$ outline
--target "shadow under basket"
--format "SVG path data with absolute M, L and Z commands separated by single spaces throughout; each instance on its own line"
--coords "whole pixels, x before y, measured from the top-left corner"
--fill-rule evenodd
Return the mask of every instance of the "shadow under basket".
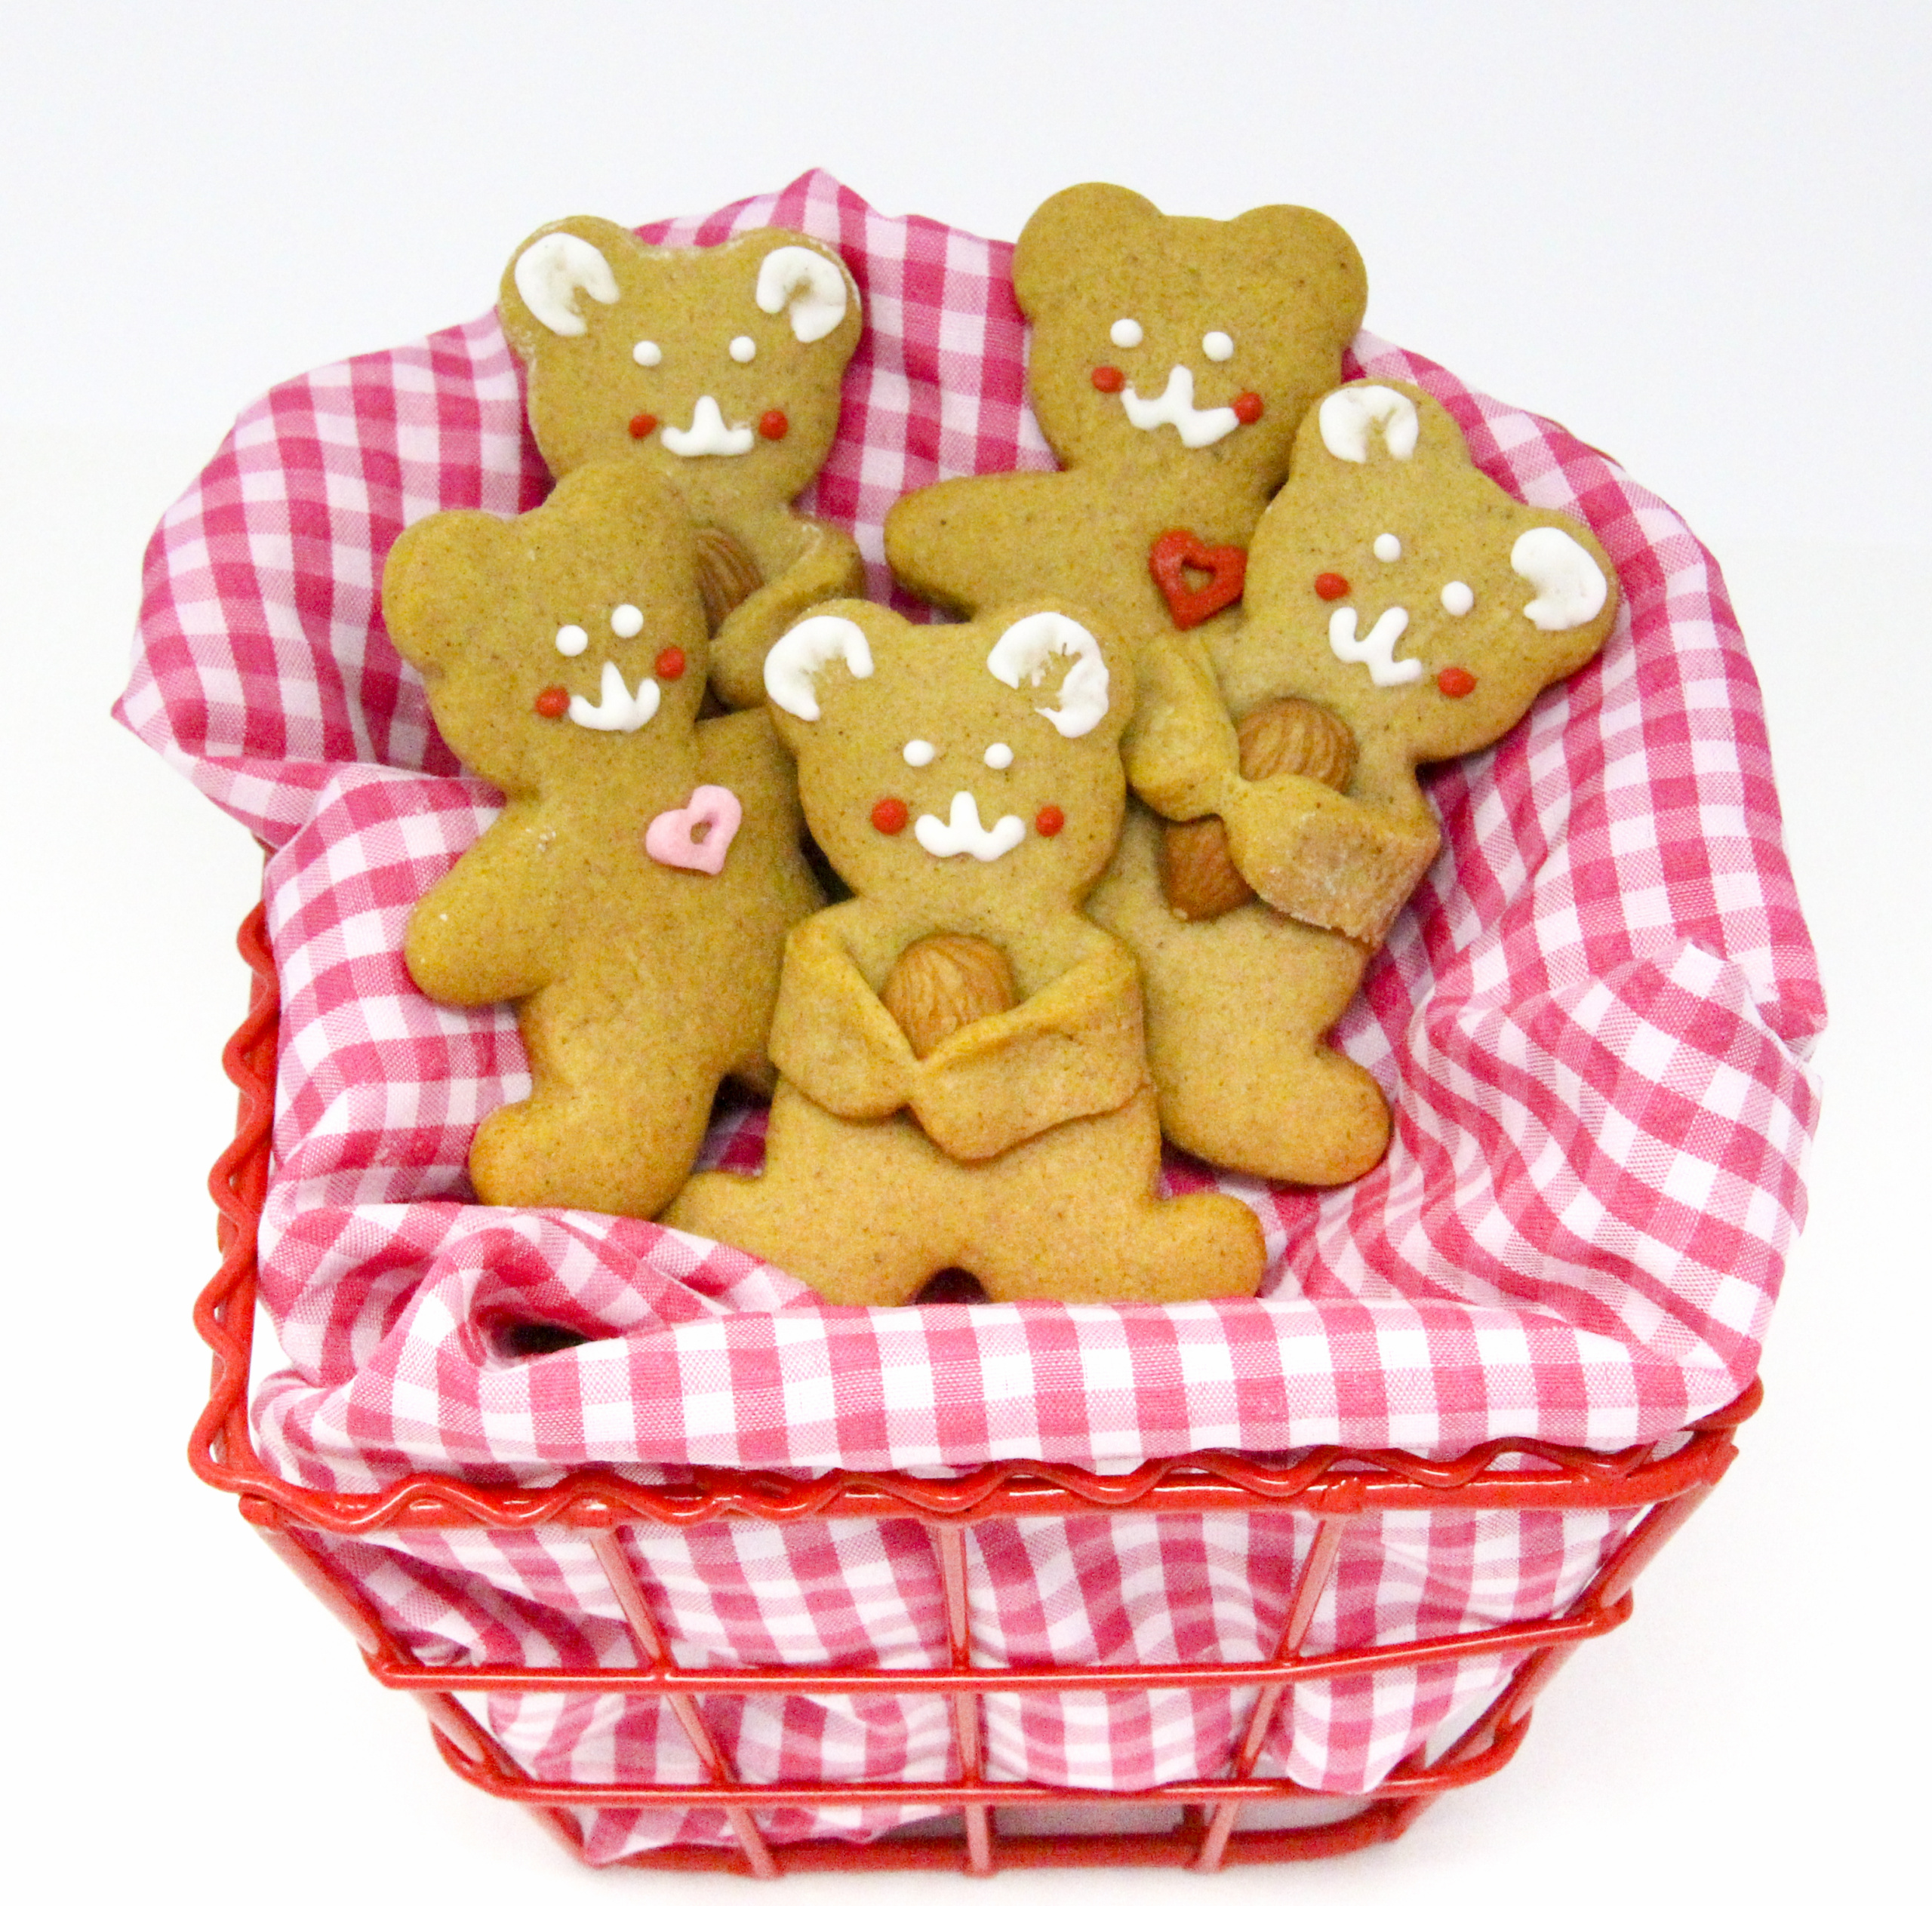
M 721 1809 L 737 1846 L 669 1847 L 631 1855 L 626 1864 L 777 1876 L 817 1871 L 1141 1865 L 1197 1869 L 1329 1856 L 1398 1837 L 1438 1795 L 1500 1771 L 1521 1745 L 1536 1698 L 1577 1646 L 1629 1619 L 1634 1580 L 1721 1478 L 1735 1454 L 1734 1431 L 1758 1406 L 1760 1388 L 1666 1441 L 1607 1455 L 1524 1439 L 1487 1443 L 1452 1462 L 1329 1446 L 1267 1462 L 1223 1451 L 1146 1462 L 1128 1474 L 1102 1476 L 1060 1464 L 1004 1461 L 943 1481 L 900 1473 L 836 1471 L 808 1479 L 757 1471 L 703 1471 L 674 1484 L 645 1485 L 588 1469 L 541 1490 L 478 1486 L 438 1474 L 414 1474 L 375 1495 L 325 1493 L 286 1482 L 264 1465 L 250 1435 L 248 1388 L 255 1302 L 257 1230 L 267 1184 L 278 1024 L 276 977 L 259 908 L 243 925 L 239 945 L 254 973 L 251 1010 L 224 1056 L 242 1097 L 237 1135 L 211 1173 L 223 1262 L 196 1305 L 196 1327 L 215 1354 L 211 1398 L 195 1429 L 190 1460 L 203 1481 L 237 1496 L 243 1517 L 351 1631 L 374 1677 L 422 1703 L 445 1762 L 472 1785 L 525 1806 L 579 1858 L 585 1849 L 577 1808 Z M 973 1664 L 964 1530 L 998 1519 L 1229 1512 L 1311 1518 L 1316 1536 L 1287 1597 L 1287 1616 L 1268 1660 L 1227 1663 L 989 1667 Z M 678 1667 L 620 1538 L 626 1526 L 684 1527 L 733 1517 L 774 1523 L 866 1518 L 918 1525 L 932 1544 L 945 1591 L 949 1665 L 925 1669 L 761 1665 L 689 1670 Z M 308 1535 L 538 1528 L 580 1532 L 629 1622 L 641 1666 L 577 1671 L 423 1663 Z M 1642 1512 L 1561 1615 L 1317 1655 L 1302 1647 L 1351 1520 L 1369 1514 L 1637 1509 Z M 1218 1687 L 1252 1705 L 1224 1772 L 1128 1794 L 986 1778 L 980 1704 L 986 1695 Z M 1367 1795 L 1337 1795 L 1255 1772 L 1283 1695 L 1294 1685 L 1497 1654 L 1521 1657 L 1500 1692 L 1459 1733 L 1414 1752 Z M 958 1779 L 768 1785 L 742 1781 L 706 1724 L 700 1698 L 883 1695 L 934 1695 L 948 1705 Z M 497 1692 L 598 1694 L 665 1705 L 689 1740 L 706 1778 L 681 1785 L 601 1785 L 531 1779 L 460 1698 Z M 762 1809 L 863 1805 L 934 1807 L 940 1817 L 862 1844 L 829 1840 L 773 1844 L 755 1818 Z

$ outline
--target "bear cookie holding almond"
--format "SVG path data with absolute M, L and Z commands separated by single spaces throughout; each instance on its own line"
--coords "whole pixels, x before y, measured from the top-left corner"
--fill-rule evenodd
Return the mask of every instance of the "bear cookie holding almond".
M 1146 1057 L 1140 979 L 1131 955 L 1079 910 L 1115 848 L 1126 797 L 1118 739 L 1133 709 L 1133 663 L 1125 641 L 1045 602 L 949 627 L 916 627 L 880 606 L 843 601 L 794 625 L 770 651 L 763 672 L 773 722 L 797 758 L 801 799 L 814 835 L 856 897 L 814 916 L 790 935 L 770 1047 L 778 1073 L 762 1175 L 697 1176 L 663 1216 L 666 1223 L 735 1244 L 786 1267 L 835 1303 L 905 1304 L 941 1271 L 970 1272 L 993 1301 L 1158 1302 L 1253 1295 L 1266 1266 L 1260 1223 L 1244 1204 L 1217 1191 L 1158 1197 L 1161 1130 Z

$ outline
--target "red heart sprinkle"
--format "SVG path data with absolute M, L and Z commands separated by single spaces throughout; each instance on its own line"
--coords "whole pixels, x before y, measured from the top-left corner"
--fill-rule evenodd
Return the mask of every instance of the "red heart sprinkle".
M 758 427 L 760 435 L 768 440 L 774 441 L 782 439 L 789 431 L 789 423 L 785 413 L 780 410 L 774 408 L 767 411 L 761 417 Z
M 1251 425 L 1258 421 L 1265 413 L 1263 399 L 1256 392 L 1242 392 L 1233 400 L 1232 407 L 1239 422 L 1244 425 Z
M 1469 694 L 1477 686 L 1475 678 L 1469 672 L 1460 667 L 1451 666 L 1441 670 L 1437 675 L 1436 683 L 1439 690 L 1446 696 L 1454 699 L 1460 699 Z
M 1149 567 L 1165 600 L 1177 629 L 1190 630 L 1238 598 L 1243 592 L 1247 556 L 1245 551 L 1235 546 L 1208 546 L 1187 530 L 1174 528 L 1155 539 L 1150 552 Z M 1189 570 L 1206 573 L 1209 579 L 1200 586 L 1190 586 L 1184 573 Z
M 1057 835 L 1065 826 L 1065 816 L 1062 810 L 1057 806 L 1050 804 L 1041 808 L 1036 817 L 1035 825 L 1038 834 L 1050 838 Z
M 656 417 L 647 413 L 640 413 L 635 415 L 629 420 L 628 429 L 633 438 L 641 439 L 648 435 L 657 428 L 658 420 Z
M 1103 393 L 1110 395 L 1118 393 L 1124 386 L 1125 380 L 1124 374 L 1118 368 L 1107 364 L 1095 367 L 1091 374 L 1091 380 L 1094 388 Z
M 570 692 L 563 687 L 553 685 L 542 690 L 535 698 L 534 708 L 539 715 L 549 719 L 559 719 L 567 712 L 571 699 Z
M 1349 592 L 1350 585 L 1346 578 L 1334 572 L 1324 572 L 1315 579 L 1314 586 L 1315 592 L 1322 600 L 1331 601 L 1336 601 Z
M 872 810 L 871 818 L 872 824 L 878 831 L 889 835 L 896 835 L 905 828 L 908 818 L 908 810 L 905 804 L 897 798 L 888 797 L 880 800 Z
M 657 675 L 664 680 L 674 681 L 681 678 L 686 669 L 687 659 L 683 649 L 675 646 L 668 646 L 660 652 L 655 659 L 654 668 Z

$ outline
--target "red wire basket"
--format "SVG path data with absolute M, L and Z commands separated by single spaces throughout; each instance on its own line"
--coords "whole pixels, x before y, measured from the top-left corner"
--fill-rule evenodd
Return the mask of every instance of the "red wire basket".
M 190 1461 L 203 1481 L 237 1496 L 244 1517 L 352 1631 L 375 1678 L 423 1703 L 445 1762 L 471 1785 L 525 1806 L 579 1858 L 586 1852 L 582 1808 L 721 1809 L 736 1846 L 675 1846 L 631 1855 L 623 1864 L 776 1876 L 792 1871 L 1134 1864 L 1195 1868 L 1321 1857 L 1396 1837 L 1440 1794 L 1500 1771 L 1519 1748 L 1537 1696 L 1578 1646 L 1629 1619 L 1634 1580 L 1722 1476 L 1735 1453 L 1733 1432 L 1758 1406 L 1759 1386 L 1676 1437 L 1607 1455 L 1520 1438 L 1486 1443 L 1452 1462 L 1328 1446 L 1269 1462 L 1224 1451 L 1146 1462 L 1122 1476 L 1037 1462 L 998 1462 L 947 1480 L 843 1470 L 806 1479 L 769 1472 L 708 1470 L 654 1485 L 588 1468 L 542 1489 L 490 1486 L 416 1473 L 373 1495 L 308 1489 L 270 1471 L 254 1447 L 248 1416 L 258 1224 L 267 1183 L 279 1016 L 275 970 L 258 908 L 238 941 L 254 976 L 250 1011 L 224 1055 L 242 1096 L 237 1134 L 211 1175 L 223 1261 L 196 1306 L 196 1326 L 214 1354 L 211 1394 L 192 1437 Z M 1286 1616 L 1266 1660 L 1011 1666 L 976 1665 L 968 1595 L 966 1529 L 1000 1519 L 1228 1512 L 1309 1519 L 1315 1534 L 1285 1597 Z M 625 1531 L 742 1518 L 777 1525 L 835 1517 L 917 1525 L 931 1542 L 943 1588 L 949 1659 L 942 1667 L 680 1666 L 651 1606 Z M 569 1669 L 429 1663 L 419 1659 L 313 1537 L 410 1530 L 521 1530 L 580 1531 L 631 1628 L 638 1666 Z M 1641 1511 L 1563 1613 L 1432 1637 L 1310 1654 L 1303 1644 L 1352 1520 L 1396 1509 L 1440 1516 L 1477 1511 Z M 1224 1772 L 1128 1794 L 986 1778 L 981 1704 L 989 1694 L 1139 1692 L 1214 1687 L 1251 1705 Z M 1343 1818 L 1286 1826 L 1266 1821 L 1285 1801 L 1334 1810 L 1339 1797 L 1255 1771 L 1284 1694 L 1297 1685 L 1499 1654 L 1520 1659 L 1500 1693 L 1452 1738 L 1415 1750 Z M 777 1695 L 847 1696 L 937 1695 L 946 1704 L 958 1777 L 945 1781 L 764 1783 L 741 1779 L 706 1714 L 711 1703 Z M 666 1707 L 697 1755 L 703 1780 L 672 1785 L 533 1779 L 463 1698 L 494 1693 L 612 1695 Z M 758 1822 L 761 1809 L 883 1805 L 937 1809 L 938 1821 L 862 1843 L 820 1840 L 776 1845 Z M 1063 1831 L 1059 1810 L 1086 1809 L 1097 1825 L 1122 1806 L 1163 1809 L 1176 1823 L 1164 1831 Z

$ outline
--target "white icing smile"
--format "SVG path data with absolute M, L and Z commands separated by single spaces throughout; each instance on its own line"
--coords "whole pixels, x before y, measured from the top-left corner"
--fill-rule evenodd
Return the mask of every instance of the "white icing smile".
M 968 854 L 983 862 L 993 862 L 1020 844 L 1026 837 L 1026 823 L 1017 815 L 1002 816 L 989 831 L 980 822 L 974 795 L 962 790 L 952 796 L 949 821 L 943 822 L 934 815 L 921 815 L 915 823 L 914 833 L 918 842 L 930 855 L 942 859 Z
M 621 672 L 614 662 L 604 662 L 600 683 L 601 701 L 595 705 L 581 695 L 572 695 L 568 712 L 570 720 L 581 727 L 599 731 L 628 733 L 637 732 L 652 718 L 660 706 L 660 692 L 657 681 L 647 675 L 634 694 L 626 688 Z
M 1358 636 L 1358 617 L 1354 607 L 1345 606 L 1334 610 L 1328 625 L 1331 652 L 1343 663 L 1361 663 L 1368 668 L 1372 683 L 1380 687 L 1399 686 L 1419 679 L 1424 672 L 1422 661 L 1413 656 L 1397 662 L 1393 658 L 1394 648 L 1409 626 L 1407 610 L 1397 606 L 1384 610 L 1367 636 Z
M 1211 446 L 1238 428 L 1240 421 L 1233 407 L 1225 406 L 1204 410 L 1195 408 L 1193 372 L 1187 366 L 1177 365 L 1171 369 L 1166 387 L 1157 399 L 1142 398 L 1131 385 L 1121 390 L 1121 400 L 1130 421 L 1138 429 L 1151 432 L 1165 424 L 1173 424 L 1186 448 Z
M 665 447 L 679 457 L 736 456 L 748 453 L 754 447 L 756 437 L 751 425 L 727 427 L 715 398 L 706 393 L 697 399 L 688 429 L 666 427 L 660 432 Z

